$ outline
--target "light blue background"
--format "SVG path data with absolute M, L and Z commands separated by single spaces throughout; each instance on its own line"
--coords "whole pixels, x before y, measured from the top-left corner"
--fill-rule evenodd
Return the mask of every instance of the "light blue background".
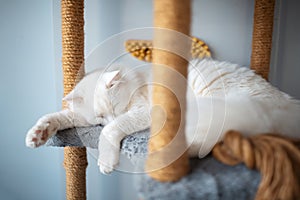
M 40 199 L 49 200 L 65 198 L 65 174 L 62 166 L 63 158 L 63 150 L 55 148 L 41 148 L 33 150 L 25 147 L 24 140 L 26 132 L 42 114 L 59 110 L 61 105 L 62 90 L 60 28 L 60 4 L 58 0 L 0 0 L 0 56 L 1 60 L 0 83 L 0 135 L 0 199 L 10 200 L 17 199 Z M 253 0 L 228 0 L 224 1 L 212 0 L 194 0 L 192 34 L 206 40 L 217 59 L 227 60 L 248 66 L 250 61 L 253 5 Z M 299 13 L 300 5 L 299 1 L 288 0 L 286 1 L 277 1 L 276 14 L 273 43 L 271 79 L 273 83 L 283 90 L 300 99 L 299 75 L 300 71 L 300 36 Z M 86 0 L 86 35 L 86 44 L 85 51 L 87 56 L 96 45 L 110 36 L 124 30 L 143 27 L 152 25 L 152 2 L 147 0 Z M 95 160 L 89 155 L 88 178 L 88 199 L 137 199 L 133 186 L 132 175 L 120 173 L 114 173 L 110 176 L 99 175 Z

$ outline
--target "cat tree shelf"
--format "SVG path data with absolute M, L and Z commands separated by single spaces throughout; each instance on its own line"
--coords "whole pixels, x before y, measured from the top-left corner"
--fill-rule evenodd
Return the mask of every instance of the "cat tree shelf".
M 146 174 L 141 174 L 138 178 L 137 182 L 139 197 L 143 199 L 159 199 L 170 200 L 176 199 L 180 200 L 189 199 L 204 199 L 208 200 L 225 199 L 237 200 L 246 199 L 254 199 L 260 180 L 260 173 L 249 169 L 242 164 L 233 167 L 222 164 L 209 155 L 203 159 L 190 159 L 191 168 L 191 172 L 177 182 L 173 183 L 164 183 L 158 182 L 151 178 Z M 87 147 L 97 149 L 98 145 L 98 139 L 102 129 L 102 126 L 94 126 L 90 127 L 83 127 L 64 130 L 59 132 L 49 140 L 47 146 L 62 147 L 68 146 Z M 145 130 L 126 137 L 122 142 L 121 149 L 121 153 L 126 155 L 129 159 L 133 159 L 137 156 L 147 156 L 147 147 L 149 132 L 149 130 Z

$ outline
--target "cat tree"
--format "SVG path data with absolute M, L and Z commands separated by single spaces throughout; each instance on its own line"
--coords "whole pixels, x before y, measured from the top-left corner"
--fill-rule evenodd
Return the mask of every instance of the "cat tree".
M 291 140 L 282 137 L 261 135 L 254 138 L 244 138 L 239 133 L 231 132 L 226 135 L 224 142 L 217 144 L 213 151 L 215 157 L 225 163 L 232 165 L 243 162 L 250 168 L 257 168 L 262 174 L 262 179 L 255 199 L 296 199 L 299 195 L 299 173 L 292 170 L 281 179 L 271 182 L 276 178 L 282 177 L 275 164 L 270 166 L 261 164 L 267 162 L 269 157 L 260 156 L 267 150 L 273 152 L 282 150 L 278 155 L 294 155 L 286 159 L 282 158 L 275 161 L 285 162 L 289 162 L 289 166 L 295 162 L 299 164 L 300 156 L 299 152 Z M 62 32 L 64 88 L 64 95 L 68 94 L 84 73 L 84 0 L 61 0 Z M 274 4 L 275 0 L 255 0 L 255 6 L 252 50 L 251 63 L 251 68 L 267 79 L 269 70 L 272 35 Z M 86 199 L 86 187 L 85 172 L 87 165 L 86 150 L 83 146 L 85 145 L 84 136 L 76 138 L 70 143 L 62 141 L 58 144 L 58 139 L 53 139 L 55 146 L 69 146 L 64 149 L 65 158 L 64 165 L 66 172 L 66 191 L 68 200 L 79 199 Z M 154 0 L 154 24 L 156 27 L 167 28 L 188 35 L 190 30 L 190 0 Z M 180 119 L 180 111 L 178 105 L 172 93 L 163 88 L 155 87 L 153 93 L 153 101 L 162 105 L 165 109 L 169 117 L 167 124 L 157 136 L 151 138 L 149 142 L 149 149 L 150 153 L 154 152 L 166 145 L 175 137 Z M 190 168 L 186 153 L 183 153 L 176 161 L 163 168 L 148 174 L 156 180 L 165 181 L 188 180 L 183 178 L 188 173 Z M 179 73 L 186 77 L 187 71 L 186 72 L 187 61 L 173 54 L 161 50 L 153 49 L 153 62 L 170 66 Z M 154 42 L 154 46 L 161 45 L 168 49 L 173 36 L 171 34 L 166 42 L 164 36 L 155 33 Z M 157 157 L 148 156 L 146 168 L 155 168 L 156 162 L 162 162 L 163 154 Z M 162 75 L 159 67 L 153 67 L 154 79 L 159 81 Z M 180 134 L 179 146 L 185 146 L 184 134 Z M 155 126 L 157 116 L 154 112 L 152 127 Z M 167 76 L 169 82 L 176 84 L 177 81 Z M 102 128 L 96 127 L 94 132 L 99 134 Z M 65 132 L 56 136 L 69 134 Z M 148 141 L 144 137 L 144 142 Z M 255 180 L 260 180 L 257 176 Z M 186 49 L 188 53 L 188 47 Z

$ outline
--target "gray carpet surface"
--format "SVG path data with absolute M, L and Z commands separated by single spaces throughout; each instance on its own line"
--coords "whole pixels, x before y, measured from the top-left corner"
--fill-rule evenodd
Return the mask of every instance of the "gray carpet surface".
M 260 175 L 257 171 L 251 170 L 241 164 L 233 167 L 224 165 L 216 160 L 210 155 L 209 155 L 203 159 L 198 159 L 196 158 L 190 159 L 191 167 L 191 172 L 179 181 L 175 183 L 161 183 L 154 180 L 145 174 L 137 176 L 136 185 L 138 192 L 140 198 L 144 200 L 154 200 L 158 199 L 165 200 L 186 200 L 193 199 L 216 200 L 250 200 L 254 199 L 260 180 Z M 102 129 L 101 125 L 91 127 L 81 127 L 60 131 L 48 141 L 47 145 L 50 146 L 62 147 L 67 146 L 74 146 L 96 148 L 98 147 L 98 139 Z M 135 157 L 140 156 L 146 156 L 149 130 L 145 130 L 129 136 L 123 139 L 121 147 L 121 153 L 126 155 L 130 159 L 134 160 Z

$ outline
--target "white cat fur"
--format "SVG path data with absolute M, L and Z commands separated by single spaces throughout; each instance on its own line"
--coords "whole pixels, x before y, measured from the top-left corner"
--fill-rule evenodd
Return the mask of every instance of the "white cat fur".
M 300 102 L 292 98 L 288 95 L 278 90 L 248 68 L 229 63 L 205 59 L 201 61 L 192 61 L 189 66 L 186 121 L 186 137 L 190 156 L 197 156 L 202 157 L 208 154 L 214 145 L 221 140 L 225 132 L 232 129 L 239 131 L 246 135 L 250 135 L 269 132 L 281 134 L 291 137 L 299 138 L 300 122 Z M 99 157 L 98 162 L 101 173 L 110 173 L 118 163 L 119 157 L 120 142 L 125 136 L 149 127 L 151 121 L 150 114 L 151 106 L 149 101 L 147 73 L 146 74 L 129 68 L 110 72 L 98 70 L 88 74 L 78 83 L 73 91 L 63 99 L 69 103 L 69 109 L 46 115 L 40 119 L 28 132 L 26 139 L 26 145 L 30 147 L 37 147 L 45 143 L 47 139 L 55 134 L 59 130 L 75 127 L 101 124 L 105 125 L 99 139 Z

